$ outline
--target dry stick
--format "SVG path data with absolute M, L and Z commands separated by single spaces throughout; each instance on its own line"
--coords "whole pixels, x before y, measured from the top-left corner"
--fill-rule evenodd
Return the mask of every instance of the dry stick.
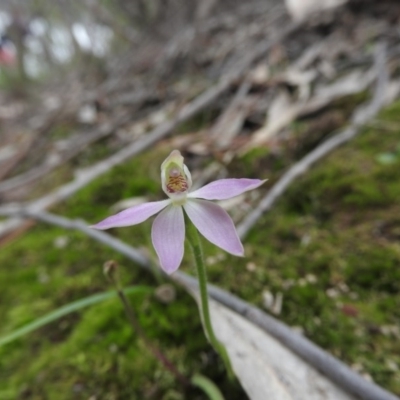
M 81 135 L 84 136 L 77 141 L 77 145 L 70 149 L 66 150 L 60 159 L 52 163 L 45 162 L 40 166 L 33 168 L 26 172 L 16 176 L 0 182 L 0 195 L 17 188 L 34 182 L 46 175 L 56 168 L 64 164 L 71 159 L 75 157 L 87 147 L 92 144 L 115 133 L 122 126 L 132 121 L 133 120 L 131 112 L 119 116 L 112 121 L 105 123 L 91 131 Z M 149 95 L 149 93 L 144 94 L 142 93 L 134 99 L 131 98 L 132 102 L 139 104 L 139 103 L 144 101 Z M 130 100 L 126 97 L 124 97 L 125 101 Z M 79 132 L 75 135 L 79 137 Z M 117 101 L 113 103 L 118 103 L 118 98 Z
M 36 137 L 32 137 L 32 138 L 26 140 L 24 144 L 19 146 L 18 152 L 8 160 L 4 162 L 1 164 L 0 177 L 0 181 L 11 173 L 16 166 L 26 157 L 35 141 Z
M 247 106 L 243 103 L 251 87 L 250 82 L 245 78 L 230 103 L 221 114 L 210 130 L 210 135 L 219 149 L 225 149 L 229 147 L 233 139 L 239 132 L 245 118 L 248 113 Z
M 131 120 L 131 117 L 126 115 L 112 122 L 104 124 L 94 131 L 85 135 L 83 139 L 79 141 L 78 145 L 73 148 L 68 150 L 59 160 L 51 164 L 45 163 L 35 168 L 33 168 L 26 172 L 4 181 L 0 182 L 0 194 L 5 193 L 8 191 L 33 182 L 41 178 L 56 168 L 62 165 L 77 155 L 89 145 L 114 133 L 118 128 Z
M 400 400 L 398 397 L 372 382 L 366 380 L 343 363 L 303 336 L 297 334 L 285 324 L 270 316 L 261 310 L 226 291 L 209 284 L 208 292 L 211 297 L 225 306 L 241 315 L 267 333 L 278 340 L 312 366 L 348 392 L 364 400 Z M 45 212 L 37 212 L 25 209 L 10 211 L 0 211 L 0 215 L 14 215 L 18 213 L 22 216 L 35 219 L 46 223 L 64 228 L 77 230 L 118 252 L 148 271 L 152 271 L 152 262 L 139 251 L 107 233 L 89 228 L 86 222 L 78 220 L 72 220 Z M 182 272 L 178 271 L 171 276 L 163 275 L 192 290 L 198 290 L 198 283 L 196 279 Z
M 257 223 L 259 219 L 266 211 L 270 210 L 276 201 L 286 190 L 293 182 L 296 178 L 302 175 L 317 161 L 321 159 L 336 148 L 352 139 L 359 133 L 361 127 L 376 116 L 385 104 L 385 95 L 389 79 L 387 70 L 385 65 L 386 57 L 386 46 L 383 44 L 378 44 L 375 53 L 375 67 L 378 76 L 376 87 L 372 101 L 367 106 L 363 105 L 357 108 L 352 117 L 350 125 L 342 131 L 328 139 L 295 164 L 285 173 L 260 202 L 256 208 L 238 225 L 237 229 L 240 237 L 244 238 L 252 227 Z
M 165 71 L 165 59 L 168 61 L 183 53 L 186 55 L 193 52 L 194 47 L 190 46 L 196 39 L 197 35 L 209 35 L 213 30 L 230 29 L 238 25 L 238 21 L 250 17 L 265 15 L 268 24 L 275 22 L 277 12 L 280 11 L 279 18 L 287 14 L 285 9 L 281 3 L 272 7 L 265 0 L 257 4 L 252 3 L 243 4 L 236 9 L 231 13 L 225 12 L 221 15 L 214 17 L 196 19 L 192 25 L 170 39 L 165 46 L 163 53 L 163 57 L 157 63 L 156 70 Z
M 60 187 L 51 193 L 24 206 L 34 211 L 41 211 L 46 209 L 61 201 L 66 199 L 98 177 L 107 172 L 113 167 L 121 163 L 139 153 L 170 133 L 178 124 L 188 120 L 213 102 L 231 86 L 233 82 L 239 78 L 249 67 L 254 62 L 260 57 L 264 55 L 272 46 L 290 34 L 296 31 L 301 25 L 297 23 L 291 23 L 285 29 L 281 31 L 273 38 L 261 43 L 250 53 L 241 60 L 231 72 L 221 79 L 219 83 L 209 89 L 199 96 L 193 101 L 183 107 L 175 118 L 160 125 L 147 134 L 146 136 L 133 143 L 107 159 L 96 164 L 80 174 L 71 182 Z M 22 222 L 20 218 L 13 218 L 0 224 L 0 238 L 20 226 Z M 20 208 L 12 205 L 0 207 L 0 209 L 7 210 L 14 210 Z
M 19 164 L 30 152 L 35 145 L 42 139 L 43 135 L 48 132 L 54 123 L 55 120 L 61 115 L 62 115 L 63 109 L 60 107 L 46 115 L 44 120 L 41 121 L 40 126 L 36 128 L 32 138 L 28 141 L 24 145 L 20 152 L 9 161 L 5 166 L 3 165 L 0 171 L 0 181 L 9 175 Z

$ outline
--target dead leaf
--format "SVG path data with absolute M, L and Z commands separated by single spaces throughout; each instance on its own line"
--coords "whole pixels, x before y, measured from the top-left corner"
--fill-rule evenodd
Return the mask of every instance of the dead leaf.
M 260 64 L 255 67 L 250 73 L 248 78 L 250 82 L 254 85 L 263 85 L 267 84 L 271 74 L 267 64 L 263 63 L 265 64 Z
M 298 104 L 293 103 L 288 93 L 282 90 L 275 97 L 268 111 L 267 120 L 265 125 L 254 133 L 251 143 L 255 145 L 268 140 L 278 133 L 282 129 L 290 123 L 297 117 L 299 108 Z
M 315 13 L 319 11 L 325 10 L 330 8 L 334 8 L 346 3 L 348 0 L 284 0 L 289 13 L 294 20 L 299 21 L 303 21 L 307 19 Z
M 210 301 L 210 308 L 213 327 L 218 338 L 225 346 L 229 355 L 234 371 L 251 400 L 298 400 L 302 399 L 313 400 L 356 400 L 353 396 L 346 393 L 298 356 L 288 349 L 276 339 L 250 322 L 215 301 Z M 195 298 L 198 297 L 198 293 L 194 293 Z
M 238 135 L 249 112 L 251 101 L 246 98 L 247 94 L 251 87 L 250 83 L 245 81 L 240 87 L 236 95 L 229 105 L 218 119 L 210 131 L 210 135 L 213 139 L 218 149 L 224 149 L 229 147 L 234 137 Z

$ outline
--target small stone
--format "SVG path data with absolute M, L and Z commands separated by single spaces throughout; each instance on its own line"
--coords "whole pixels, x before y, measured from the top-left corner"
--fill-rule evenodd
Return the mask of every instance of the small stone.
M 168 304 L 172 302 L 176 299 L 176 291 L 173 285 L 166 283 L 168 284 L 163 284 L 156 288 L 155 293 L 155 297 L 161 302 L 165 304 Z
M 271 310 L 273 306 L 274 302 L 274 297 L 272 293 L 268 290 L 264 290 L 262 294 L 262 297 L 263 305 L 266 309 Z
M 208 256 L 206 259 L 206 264 L 211 266 L 216 264 L 217 260 L 217 258 L 213 256 Z
M 256 85 L 261 85 L 266 84 L 270 76 L 270 71 L 267 64 L 260 64 L 254 68 L 250 73 L 250 80 Z
M 58 153 L 52 153 L 48 155 L 45 160 L 45 164 L 49 166 L 57 166 L 57 164 L 59 164 L 62 159 L 61 155 Z
M 282 310 L 283 298 L 283 294 L 280 292 L 278 292 L 275 297 L 275 301 L 273 306 L 271 310 L 275 315 L 279 315 L 280 314 Z
M 356 328 L 354 332 L 355 336 L 356 336 L 360 338 L 364 337 L 365 335 L 365 333 L 363 329 L 359 327 L 360 328 Z
M 216 259 L 219 261 L 224 261 L 226 258 L 226 253 L 223 253 L 221 252 L 216 255 Z
M 398 365 L 395 361 L 387 359 L 386 361 L 386 365 L 390 371 L 397 372 L 399 370 L 399 366 Z
M 117 345 L 114 343 L 110 345 L 109 348 L 108 348 L 111 353 L 117 353 L 119 349 Z
M 359 297 L 358 293 L 354 292 L 350 292 L 349 295 L 349 297 L 353 300 L 357 300 Z
M 69 238 L 66 236 L 60 236 L 56 238 L 55 238 L 53 242 L 54 246 L 55 247 L 60 249 L 64 248 L 68 245 L 69 241 Z
M 248 262 L 246 265 L 246 269 L 250 272 L 254 272 L 256 269 L 257 268 L 255 263 L 253 262 Z
M 365 379 L 370 382 L 373 382 L 373 379 L 371 375 L 367 373 L 362 373 L 361 376 Z
M 317 277 L 313 274 L 307 274 L 305 278 L 309 283 L 316 283 L 317 281 Z
M 301 287 L 302 287 L 306 286 L 308 282 L 307 281 L 306 279 L 302 278 L 301 277 L 298 281 L 298 285 Z
M 395 325 L 382 325 L 380 328 L 380 332 L 385 336 L 393 336 L 397 338 L 400 338 L 400 327 L 399 327 Z
M 380 327 L 380 329 L 381 333 L 385 336 L 389 336 L 391 333 L 391 327 L 389 326 L 384 326 L 386 325 Z
M 293 279 L 290 279 L 283 281 L 282 285 L 283 289 L 287 290 L 294 286 L 295 282 Z
M 95 105 L 87 104 L 83 106 L 82 106 L 78 113 L 77 118 L 80 123 L 87 124 L 94 124 L 96 121 L 97 117 L 97 113 L 96 108 L 93 106 Z
M 38 272 L 38 282 L 42 284 L 45 284 L 49 282 L 50 281 L 50 277 L 47 273 L 47 272 L 43 270 Z
M 303 237 L 302 235 L 301 241 L 301 245 L 305 247 L 309 245 L 311 243 L 311 239 L 312 239 L 310 235 L 304 235 Z
M 335 298 L 338 297 L 339 293 L 336 288 L 330 288 L 326 290 L 326 292 L 327 296 L 331 298 Z
M 341 292 L 346 293 L 350 292 L 349 291 L 349 288 L 346 283 L 342 282 L 341 281 L 338 285 L 338 289 L 339 288 Z

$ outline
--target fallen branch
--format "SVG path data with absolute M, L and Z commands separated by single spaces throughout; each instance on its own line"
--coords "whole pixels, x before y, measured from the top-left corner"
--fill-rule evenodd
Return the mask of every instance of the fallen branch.
M 210 134 L 215 146 L 219 149 L 228 149 L 232 141 L 242 128 L 243 123 L 248 114 L 250 108 L 249 106 L 249 102 L 245 103 L 246 97 L 251 87 L 249 80 L 244 80 L 237 90 L 236 94 L 214 124 L 210 129 Z
M 20 145 L 16 154 L 11 157 L 7 160 L 1 164 L 0 177 L 0 181 L 6 177 L 11 174 L 11 173 L 16 167 L 28 154 L 33 145 L 37 139 L 33 134 L 30 138 L 25 139 L 25 142 L 21 145 Z
M 32 133 L 30 138 L 22 145 L 20 150 L 6 165 L 2 165 L 0 172 L 0 181 L 7 177 L 21 162 L 25 158 L 29 155 L 33 148 L 42 140 L 43 136 L 49 132 L 57 119 L 58 118 L 63 115 L 65 107 L 60 107 L 56 109 L 43 116 L 38 124 Z
M 399 400 L 398 397 L 375 384 L 366 380 L 340 361 L 306 338 L 294 332 L 290 327 L 270 316 L 258 308 L 223 290 L 213 285 L 208 285 L 208 292 L 213 299 L 246 318 L 267 333 L 278 340 L 312 366 L 348 392 L 359 397 L 364 400 Z M 11 211 L 0 210 L 0 215 L 19 215 L 26 218 L 33 218 L 40 221 L 67 229 L 77 230 L 99 242 L 104 244 L 120 253 L 143 268 L 150 271 L 152 267 L 152 262 L 136 249 L 102 231 L 90 229 L 84 221 L 78 220 L 72 220 L 45 212 L 37 212 L 23 208 Z M 191 290 L 198 290 L 198 284 L 196 279 L 178 270 L 169 278 Z
M 339 146 L 354 138 L 360 131 L 362 127 L 374 118 L 386 103 L 386 97 L 389 80 L 388 73 L 386 67 L 386 46 L 383 44 L 378 44 L 375 53 L 375 68 L 377 72 L 377 81 L 374 93 L 373 98 L 367 105 L 363 105 L 357 108 L 352 116 L 350 125 L 339 133 L 326 140 L 293 166 L 285 173 L 260 202 L 256 208 L 239 224 L 238 229 L 240 237 L 245 237 L 248 232 L 258 221 L 263 214 L 272 208 L 277 199 L 282 196 L 287 189 L 298 177 L 302 175 L 316 162 L 320 160 Z
M 0 183 L 0 194 L 34 182 L 41 178 L 56 168 L 64 164 L 68 161 L 76 156 L 88 146 L 112 134 L 121 126 L 130 121 L 131 117 L 129 116 L 125 116 L 113 122 L 104 124 L 94 131 L 86 134 L 78 143 L 75 147 L 66 151 L 65 154 L 54 162 L 50 163 L 45 162 L 45 163 L 35 168 L 33 168 L 26 172 L 4 181 Z
M 278 95 L 271 104 L 268 113 L 268 123 L 253 134 L 251 139 L 241 151 L 242 155 L 266 142 L 277 135 L 281 131 L 298 118 L 298 117 L 310 115 L 326 107 L 334 101 L 349 95 L 360 93 L 368 88 L 376 79 L 377 73 L 375 65 L 367 71 L 363 73 L 358 72 L 350 74 L 329 86 L 317 88 L 315 95 L 308 99 L 293 103 L 285 91 L 279 92 Z
M 219 83 L 204 92 L 191 102 L 183 107 L 174 119 L 165 122 L 154 129 L 145 136 L 120 151 L 112 156 L 98 163 L 79 174 L 76 179 L 60 187 L 51 193 L 25 206 L 32 211 L 40 211 L 45 210 L 57 203 L 68 198 L 80 189 L 86 186 L 92 181 L 108 171 L 115 166 L 122 163 L 150 146 L 173 131 L 177 125 L 191 118 L 208 106 L 227 90 L 230 86 L 246 72 L 250 65 L 267 52 L 273 45 L 298 29 L 301 24 L 293 23 L 288 25 L 285 29 L 279 32 L 274 38 L 261 42 L 236 65 L 229 74 L 227 74 L 221 79 Z M 20 226 L 23 221 L 19 218 L 13 218 L 0 224 L 0 238 Z M 3 206 L 2 209 L 10 209 L 9 206 Z M 15 210 L 15 205 L 10 208 Z

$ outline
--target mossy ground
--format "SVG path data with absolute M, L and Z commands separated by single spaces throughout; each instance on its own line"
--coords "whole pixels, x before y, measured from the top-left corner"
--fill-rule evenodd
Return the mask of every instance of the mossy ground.
M 355 366 L 386 388 L 400 394 L 400 202 L 400 155 L 382 163 L 381 154 L 394 152 L 400 141 L 400 117 L 400 102 L 380 114 L 381 128 L 368 128 L 352 142 L 337 150 L 295 183 L 269 214 L 261 219 L 245 241 L 247 260 L 226 255 L 223 261 L 209 263 L 209 279 L 261 307 L 263 290 L 283 293 L 283 308 L 279 317 L 289 325 L 301 327 L 305 335 L 344 361 Z M 183 393 L 169 372 L 163 369 L 131 331 L 119 302 L 113 299 L 64 318 L 21 339 L 0 348 L 0 399 L 185 399 L 203 399 L 201 392 Z M 120 261 L 123 283 L 156 286 L 160 281 L 113 251 L 78 233 L 39 224 L 23 237 L 1 249 L 0 336 L 62 305 L 94 293 L 110 289 L 102 273 L 102 264 L 108 259 Z M 244 399 L 244 392 L 226 382 L 221 363 L 207 344 L 203 334 L 195 302 L 178 287 L 176 300 L 168 305 L 162 304 L 152 295 L 132 295 L 131 300 L 149 337 L 163 349 L 183 373 L 188 374 L 198 371 L 208 376 L 220 385 L 227 399 Z M 96 222 L 109 214 L 109 207 L 123 198 L 146 195 L 151 201 L 162 197 L 159 182 L 159 165 L 170 149 L 156 148 L 112 170 L 53 211 L 60 214 Z M 258 150 L 232 164 L 230 175 L 272 177 L 271 182 L 282 172 L 286 164 L 267 152 Z M 151 247 L 149 236 L 151 224 L 147 222 L 136 227 L 113 230 L 113 234 L 136 247 Z M 190 254 L 186 254 L 182 269 L 193 274 Z M 205 242 L 205 253 L 214 257 L 221 252 Z M 264 192 L 273 183 L 267 182 Z

